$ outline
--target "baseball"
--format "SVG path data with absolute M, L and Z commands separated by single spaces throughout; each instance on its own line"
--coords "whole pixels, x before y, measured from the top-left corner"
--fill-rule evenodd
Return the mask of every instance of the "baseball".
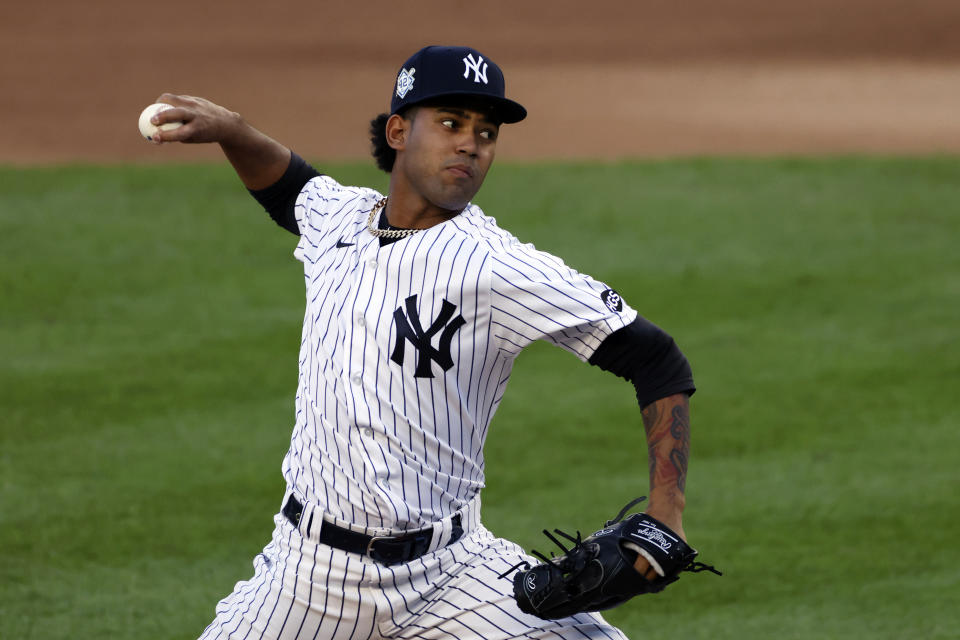
M 171 105 L 163 103 L 154 103 L 145 108 L 140 115 L 139 120 L 139 129 L 143 137 L 148 141 L 152 141 L 158 130 L 170 130 L 175 129 L 181 126 L 183 122 L 172 122 L 163 124 L 158 127 L 151 122 L 151 118 L 157 113 L 174 107 Z

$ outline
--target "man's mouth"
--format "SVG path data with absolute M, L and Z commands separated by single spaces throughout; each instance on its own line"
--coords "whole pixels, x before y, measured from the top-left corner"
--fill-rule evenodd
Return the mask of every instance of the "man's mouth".
M 468 165 L 462 164 L 456 164 L 446 167 L 450 172 L 459 177 L 469 178 L 473 177 L 473 171 Z

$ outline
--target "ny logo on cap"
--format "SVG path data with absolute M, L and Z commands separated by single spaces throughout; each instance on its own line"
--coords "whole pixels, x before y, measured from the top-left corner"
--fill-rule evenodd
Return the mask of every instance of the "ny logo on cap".
M 415 68 L 412 68 L 408 70 L 403 68 L 397 79 L 396 92 L 398 97 L 403 99 L 408 92 L 413 88 Z
M 464 57 L 463 61 L 465 65 L 465 70 L 463 76 L 466 80 L 471 70 L 474 72 L 474 82 L 487 84 L 488 82 L 486 74 L 488 65 L 484 61 L 482 56 L 478 55 L 478 58 L 475 60 L 472 53 Z

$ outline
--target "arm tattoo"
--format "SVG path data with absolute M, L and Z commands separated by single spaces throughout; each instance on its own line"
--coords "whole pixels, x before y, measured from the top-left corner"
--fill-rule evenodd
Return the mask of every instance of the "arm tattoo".
M 671 412 L 672 419 L 670 432 L 676 442 L 670 453 L 670 459 L 678 473 L 677 486 L 681 491 L 685 491 L 685 485 L 690 443 L 690 423 L 688 407 L 683 405 L 675 405 Z
M 688 397 L 684 394 L 662 399 L 648 405 L 642 412 L 643 420 L 647 435 L 651 490 L 655 487 L 663 487 L 673 483 L 680 492 L 684 492 L 686 479 L 690 445 L 690 423 Z
M 649 475 L 652 490 L 657 468 L 657 458 L 654 452 L 654 447 L 650 440 L 651 431 L 659 420 L 659 413 L 658 402 L 653 402 L 642 410 L 642 417 L 648 440 L 648 453 Z

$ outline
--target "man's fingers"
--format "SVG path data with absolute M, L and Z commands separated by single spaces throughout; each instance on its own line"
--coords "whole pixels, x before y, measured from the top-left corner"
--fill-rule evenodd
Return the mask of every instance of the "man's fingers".
M 195 134 L 195 127 L 189 125 L 196 119 L 196 113 L 189 109 L 176 107 L 157 112 L 151 119 L 151 123 L 161 128 L 164 124 L 175 123 L 182 123 L 179 127 L 166 129 L 162 128 L 154 135 L 154 141 L 158 143 L 169 142 L 186 141 Z
M 154 139 L 157 143 L 176 142 L 186 142 L 191 139 L 195 132 L 193 126 L 186 124 L 175 129 L 165 130 L 160 130 L 154 135 Z
M 151 119 L 153 124 L 158 125 L 174 122 L 181 122 L 185 123 L 193 120 L 195 116 L 193 112 L 183 108 L 175 107 L 171 109 L 166 109 L 155 114 Z
M 646 574 L 651 567 L 650 563 L 643 556 L 638 554 L 638 555 L 634 563 L 634 567 L 636 571 L 644 575 Z
M 638 555 L 634 565 L 635 570 L 642 575 L 648 580 L 655 580 L 658 576 L 657 572 L 643 555 Z
M 150 121 L 155 125 L 161 127 L 166 124 L 175 123 L 183 123 L 179 127 L 160 130 L 154 139 L 159 143 L 173 142 L 200 143 L 218 142 L 231 131 L 231 126 L 236 124 L 235 114 L 203 98 L 169 93 L 163 93 L 157 98 L 158 102 L 169 104 L 173 107 L 156 113 Z

